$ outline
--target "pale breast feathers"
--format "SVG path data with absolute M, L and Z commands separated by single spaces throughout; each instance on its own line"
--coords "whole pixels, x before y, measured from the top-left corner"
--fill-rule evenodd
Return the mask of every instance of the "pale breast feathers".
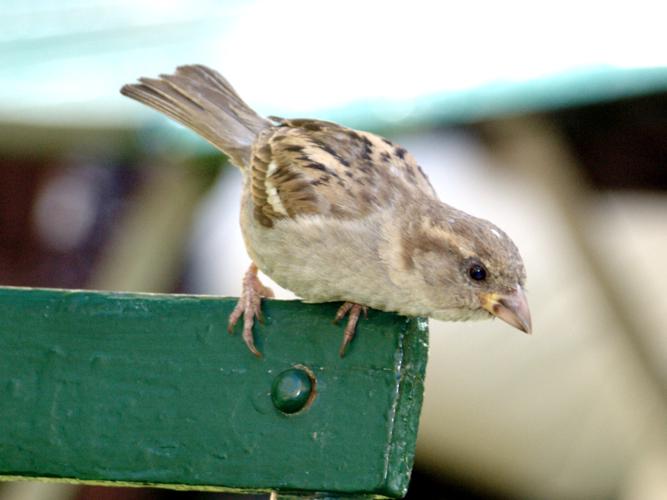
M 424 173 L 414 159 L 405 149 L 375 135 L 342 127 L 330 122 L 302 119 L 293 120 L 273 119 L 279 124 L 261 133 L 253 148 L 249 172 L 251 179 L 255 216 L 262 225 L 271 226 L 275 220 L 286 217 L 294 218 L 300 215 L 317 214 L 343 218 L 357 218 L 399 202 L 406 197 L 435 197 L 435 193 Z

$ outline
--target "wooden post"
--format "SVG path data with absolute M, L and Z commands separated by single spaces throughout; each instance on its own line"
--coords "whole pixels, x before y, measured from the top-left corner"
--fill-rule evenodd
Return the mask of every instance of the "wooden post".
M 213 297 L 8 288 L 0 288 L 0 474 L 3 479 L 35 479 L 120 485 L 156 485 L 168 488 L 231 491 L 275 491 L 304 494 L 404 496 L 413 462 L 418 421 L 421 408 L 428 339 L 427 321 L 374 311 L 361 324 L 345 358 L 337 356 L 343 327 L 332 323 L 337 304 L 308 305 L 295 301 L 265 301 L 266 323 L 255 327 L 257 345 L 264 357 L 251 356 L 237 333 L 229 336 L 225 326 L 235 299 Z

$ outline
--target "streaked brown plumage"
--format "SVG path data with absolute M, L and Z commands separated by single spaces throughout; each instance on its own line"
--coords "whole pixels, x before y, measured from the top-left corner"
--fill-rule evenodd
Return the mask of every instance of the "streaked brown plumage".
M 404 148 L 371 133 L 353 130 L 330 122 L 306 119 L 261 118 L 246 104 L 220 74 L 202 65 L 180 66 L 174 75 L 161 75 L 159 79 L 142 78 L 138 84 L 125 85 L 121 92 L 162 112 L 194 130 L 226 154 L 245 173 L 240 225 L 253 264 L 244 278 L 244 290 L 230 321 L 230 329 L 242 315 L 244 319 L 243 337 L 251 351 L 256 354 L 252 333 L 253 318 L 260 316 L 260 299 L 272 293 L 256 278 L 257 267 L 280 284 L 310 302 L 343 301 L 337 320 L 349 313 L 341 354 L 353 336 L 358 316 L 366 307 L 449 320 L 474 319 L 497 316 L 525 332 L 530 332 L 530 317 L 524 293 L 525 270 L 517 249 L 507 235 L 488 221 L 481 220 L 442 203 L 414 158 Z

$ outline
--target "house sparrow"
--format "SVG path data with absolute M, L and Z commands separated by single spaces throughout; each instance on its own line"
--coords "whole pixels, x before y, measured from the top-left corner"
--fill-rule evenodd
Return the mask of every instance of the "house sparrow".
M 229 332 L 243 315 L 243 339 L 252 353 L 261 356 L 254 344 L 252 329 L 255 318 L 261 319 L 261 298 L 273 295 L 257 278 L 258 269 L 308 302 L 343 301 L 335 320 L 348 316 L 340 351 L 342 357 L 354 334 L 358 318 L 369 307 L 410 316 L 425 316 L 443 320 L 469 320 L 496 317 L 529 334 L 532 324 L 524 291 L 525 271 L 519 252 L 509 237 L 493 224 L 456 209 L 440 201 L 422 169 L 408 151 L 386 139 L 367 132 L 350 129 L 330 122 L 308 119 L 263 118 L 253 111 L 218 72 L 201 65 L 187 65 L 157 79 L 140 78 L 138 83 L 123 86 L 121 93 L 148 105 L 197 132 L 231 159 L 243 171 L 244 181 L 240 221 L 246 247 L 253 262 L 244 277 L 242 294 L 229 320 Z

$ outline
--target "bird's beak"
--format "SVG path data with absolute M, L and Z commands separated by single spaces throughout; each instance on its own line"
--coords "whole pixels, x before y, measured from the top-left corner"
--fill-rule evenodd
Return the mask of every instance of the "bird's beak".
M 488 293 L 481 296 L 483 308 L 495 316 L 522 331 L 531 335 L 531 318 L 526 296 L 520 285 L 515 290 L 508 294 Z

